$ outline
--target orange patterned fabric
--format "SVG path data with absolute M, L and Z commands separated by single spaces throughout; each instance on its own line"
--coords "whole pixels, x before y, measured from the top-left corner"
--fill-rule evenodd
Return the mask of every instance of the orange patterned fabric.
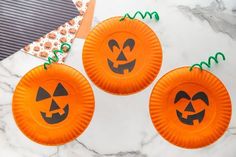
M 52 31 L 30 44 L 26 46 L 22 49 L 23 51 L 24 52 L 43 59 L 47 59 L 49 57 L 54 57 L 53 50 L 60 49 L 60 46 L 62 42 L 72 43 L 74 38 L 75 38 L 77 30 L 78 30 L 80 25 L 83 18 L 83 16 L 88 6 L 89 2 L 89 0 L 72 0 L 75 4 L 79 11 L 79 15 L 76 17 L 67 22 L 66 23 L 55 30 Z M 62 54 L 58 54 L 59 60 L 58 62 L 60 63 L 64 62 L 66 57 L 67 57 L 68 53 L 64 53 Z

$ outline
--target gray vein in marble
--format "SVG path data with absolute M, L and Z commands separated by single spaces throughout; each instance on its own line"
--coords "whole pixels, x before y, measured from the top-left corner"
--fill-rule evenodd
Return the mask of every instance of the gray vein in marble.
M 76 138 L 75 142 L 81 146 L 82 146 L 82 148 L 91 153 L 91 156 L 96 157 L 146 157 L 148 156 L 144 154 L 140 151 L 139 150 L 135 151 L 127 151 L 121 152 L 123 151 L 116 153 L 110 153 L 104 154 L 100 153 L 95 150 L 90 148 L 83 143 L 79 141 Z M 56 152 L 48 156 L 49 157 L 59 157 L 60 155 L 60 148 L 58 145 Z
M 221 0 L 215 0 L 215 4 L 213 1 L 212 5 L 214 5 L 220 10 L 225 10 L 226 9 L 223 1 Z
M 119 152 L 115 154 L 105 154 L 97 156 L 94 157 L 108 157 L 106 156 L 114 157 L 147 157 L 147 155 L 143 154 L 139 151 L 132 151 L 128 152 Z
M 150 140 L 144 141 L 145 140 L 141 141 L 141 148 L 142 148 L 147 145 L 151 143 L 157 138 L 158 134 L 157 134 L 153 136 L 149 139 Z
M 58 145 L 57 148 L 56 152 L 48 156 L 49 157 L 58 157 L 59 153 L 59 151 L 60 147 Z
M 198 5 L 194 8 L 190 8 L 189 6 L 178 5 L 178 9 L 184 13 L 184 14 L 189 13 L 201 20 L 203 21 L 207 21 L 211 27 L 215 32 L 220 32 L 226 34 L 230 37 L 235 40 L 236 38 L 236 16 L 233 14 L 231 14 L 224 12 L 225 8 L 224 3 L 220 0 L 216 0 L 210 5 L 206 7 L 202 7 Z
M 92 23 L 92 28 L 94 28 L 97 24 L 101 22 L 101 20 L 99 20 L 99 18 L 95 16 Z
M 8 104 L 0 104 L 0 107 L 10 106 L 12 104 L 6 103 Z
M 136 151 L 129 151 L 114 153 L 102 154 L 93 149 L 92 149 L 88 147 L 84 144 L 76 139 L 76 142 L 81 145 L 87 150 L 92 153 L 93 153 L 93 156 L 96 157 L 147 157 L 147 155 L 143 154 L 142 153 L 142 152 L 138 150 Z
M 0 62 L 0 67 L 5 71 L 11 76 L 18 77 L 16 78 L 21 78 L 22 76 L 12 73 L 9 69 L 2 64 L 2 62 Z
M 126 152 L 120 152 L 116 153 L 112 154 L 114 153 L 108 154 L 102 154 L 96 155 L 93 157 L 147 157 L 147 155 L 143 154 L 139 151 L 128 151 Z
M 84 144 L 78 140 L 76 139 L 75 141 L 79 144 L 83 146 L 84 148 L 90 152 L 92 152 L 92 153 L 97 155 L 101 155 L 101 154 L 94 150 L 88 147 Z
M 1 132 L 5 133 L 6 123 L 3 121 L 1 121 L 0 130 Z M 1 116 L 1 118 L 2 118 L 2 117 Z
M 228 131 L 230 134 L 231 135 L 236 135 L 236 127 L 232 126 L 234 127 L 230 127 L 229 126 Z
M 0 107 L 0 132 L 5 133 L 7 124 L 4 120 L 4 117 L 11 112 L 9 110 L 11 106 L 11 104 L 1 104 Z
M 1 82 L 1 84 L 0 89 L 1 89 L 5 92 L 13 93 L 14 91 L 14 89 L 11 85 L 11 84 L 5 82 Z M 2 87 L 2 85 L 4 86 L 6 87 Z

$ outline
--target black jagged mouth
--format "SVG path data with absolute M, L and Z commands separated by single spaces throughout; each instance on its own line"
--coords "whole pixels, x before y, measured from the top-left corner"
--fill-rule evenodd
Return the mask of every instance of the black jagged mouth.
M 61 122 L 67 118 L 69 111 L 69 106 L 68 104 L 62 109 L 64 110 L 64 114 L 60 115 L 59 113 L 53 113 L 51 117 L 46 117 L 46 113 L 45 112 L 41 112 L 41 115 L 45 122 L 47 122 L 49 124 L 55 124 Z
M 130 73 L 132 71 L 135 65 L 136 61 L 136 59 L 128 63 L 123 64 L 119 64 L 118 67 L 115 67 L 113 66 L 114 64 L 111 60 L 107 59 L 108 64 L 110 68 L 114 73 L 123 74 L 125 73 L 123 72 L 127 69 Z
M 188 115 L 187 118 L 183 118 L 182 115 L 182 113 L 180 111 L 176 110 L 176 114 L 177 114 L 179 120 L 183 123 L 189 125 L 193 125 L 194 120 L 198 120 L 199 123 L 201 123 L 203 119 L 205 114 L 205 110 L 203 110 L 200 112 L 192 115 Z

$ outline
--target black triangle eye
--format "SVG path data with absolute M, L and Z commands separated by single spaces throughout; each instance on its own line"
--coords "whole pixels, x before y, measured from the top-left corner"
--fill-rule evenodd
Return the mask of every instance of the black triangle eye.
M 53 96 L 67 96 L 68 94 L 66 90 L 61 83 L 58 83 L 58 84 L 53 94 Z
M 36 101 L 40 101 L 44 99 L 50 98 L 51 97 L 49 93 L 44 89 L 41 87 L 39 87 L 36 98 Z

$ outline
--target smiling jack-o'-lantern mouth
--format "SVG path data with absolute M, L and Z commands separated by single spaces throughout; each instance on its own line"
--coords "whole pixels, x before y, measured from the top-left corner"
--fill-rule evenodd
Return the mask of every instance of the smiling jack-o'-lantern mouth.
M 69 111 L 69 105 L 67 104 L 63 109 L 64 112 L 61 116 L 60 113 L 53 113 L 51 117 L 47 117 L 45 112 L 41 112 L 41 115 L 44 120 L 48 123 L 51 124 L 55 124 L 60 122 L 66 119 L 68 115 Z
M 198 120 L 199 123 L 201 123 L 203 119 L 205 114 L 205 110 L 203 110 L 200 112 L 192 115 L 188 115 L 187 118 L 185 118 L 183 117 L 181 112 L 177 110 L 176 109 L 176 113 L 179 120 L 183 123 L 189 125 L 194 125 L 194 121 L 197 120 Z
M 110 68 L 114 73 L 123 74 L 124 74 L 124 71 L 127 70 L 129 71 L 127 72 L 131 72 L 133 69 L 135 65 L 136 61 L 136 59 L 130 62 L 123 64 L 118 64 L 118 66 L 116 67 L 114 67 L 114 64 L 111 60 L 107 59 L 108 64 Z

